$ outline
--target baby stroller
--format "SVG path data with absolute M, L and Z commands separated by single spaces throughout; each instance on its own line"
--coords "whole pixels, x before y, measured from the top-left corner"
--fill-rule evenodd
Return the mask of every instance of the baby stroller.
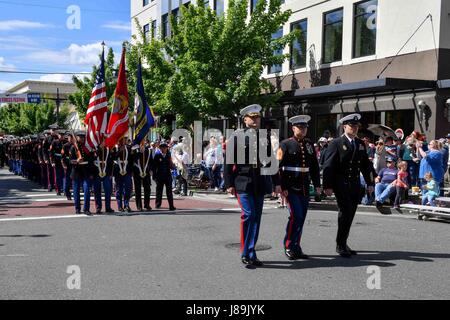
M 203 160 L 202 160 L 201 164 L 193 164 L 188 167 L 188 185 L 199 189 L 208 189 L 210 185 L 210 179 L 207 174 L 206 171 L 206 167 Z

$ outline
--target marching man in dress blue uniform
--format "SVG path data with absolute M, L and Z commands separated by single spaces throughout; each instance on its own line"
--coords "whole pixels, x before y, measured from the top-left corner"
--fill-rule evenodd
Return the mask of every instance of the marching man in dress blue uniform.
M 238 149 L 236 136 L 233 137 L 234 159 L 233 163 L 227 163 L 224 171 L 225 185 L 229 193 L 236 195 L 239 204 L 242 210 L 241 221 L 241 260 L 245 265 L 260 266 L 263 264 L 257 257 L 255 248 L 258 238 L 263 207 L 264 195 L 272 193 L 272 182 L 276 187 L 275 192 L 280 193 L 281 189 L 278 182 L 278 174 L 271 176 L 261 175 L 261 168 L 266 166 L 260 162 L 258 151 L 260 142 L 258 138 L 261 119 L 261 105 L 254 104 L 246 107 L 239 112 L 243 118 L 246 127 L 240 132 L 244 134 L 253 129 L 257 137 L 255 143 L 251 144 L 249 136 L 245 136 L 245 164 L 240 164 L 237 160 L 237 155 L 242 149 Z M 254 164 L 250 164 L 251 150 L 255 152 L 258 156 Z M 228 147 L 226 152 L 231 152 Z M 271 145 L 269 140 L 267 146 Z M 239 132 L 235 135 L 239 136 Z
M 307 115 L 299 115 L 289 119 L 294 135 L 290 138 L 281 142 L 276 156 L 279 161 L 282 196 L 286 198 L 290 215 L 286 230 L 286 234 L 284 240 L 285 253 L 289 260 L 308 259 L 307 255 L 303 253 L 300 243 L 303 228 L 306 217 L 309 200 L 309 186 L 312 179 L 317 194 L 321 194 L 322 190 L 320 187 L 320 171 L 318 161 L 314 151 L 314 145 L 310 140 L 306 138 L 307 133 L 308 123 L 312 118 Z

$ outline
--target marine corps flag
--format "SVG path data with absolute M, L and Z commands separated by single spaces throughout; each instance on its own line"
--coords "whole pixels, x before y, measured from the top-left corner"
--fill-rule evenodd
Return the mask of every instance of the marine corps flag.
M 107 135 L 105 142 L 106 147 L 111 149 L 117 144 L 118 140 L 126 134 L 128 130 L 129 126 L 128 108 L 129 104 L 129 99 L 127 85 L 125 66 L 125 56 L 126 50 L 124 47 L 123 50 L 119 70 L 118 80 L 114 95 L 114 99 L 111 116 L 108 124 Z
M 154 124 L 154 116 L 152 111 L 149 107 L 146 100 L 142 78 L 142 72 L 141 61 L 139 60 L 137 73 L 136 86 L 135 104 L 136 120 L 135 124 L 134 145 L 140 145 L 147 135 Z

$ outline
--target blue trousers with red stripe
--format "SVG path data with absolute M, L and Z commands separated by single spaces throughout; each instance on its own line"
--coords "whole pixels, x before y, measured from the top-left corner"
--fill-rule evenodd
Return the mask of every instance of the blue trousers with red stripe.
M 300 242 L 302 234 L 304 223 L 306 218 L 309 201 L 309 197 L 296 194 L 292 192 L 289 192 L 287 198 L 287 204 L 290 215 L 286 229 L 286 234 L 284 240 L 284 245 L 285 249 L 289 249 L 293 251 L 298 251 L 300 248 Z
M 264 195 L 257 195 L 245 193 L 238 193 L 237 198 L 242 211 L 241 218 L 241 256 L 253 260 L 257 258 L 255 249 L 258 238 L 263 207 L 264 201 Z

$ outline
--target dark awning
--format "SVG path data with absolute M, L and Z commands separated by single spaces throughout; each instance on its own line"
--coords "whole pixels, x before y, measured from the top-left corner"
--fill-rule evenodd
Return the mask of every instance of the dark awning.
M 304 99 L 318 97 L 328 97 L 350 95 L 368 94 L 377 92 L 401 90 L 428 89 L 435 89 L 437 86 L 435 81 L 392 78 L 384 78 L 382 79 L 377 79 L 359 82 L 315 87 L 307 89 L 300 89 L 287 93 L 284 98 L 289 98 Z

